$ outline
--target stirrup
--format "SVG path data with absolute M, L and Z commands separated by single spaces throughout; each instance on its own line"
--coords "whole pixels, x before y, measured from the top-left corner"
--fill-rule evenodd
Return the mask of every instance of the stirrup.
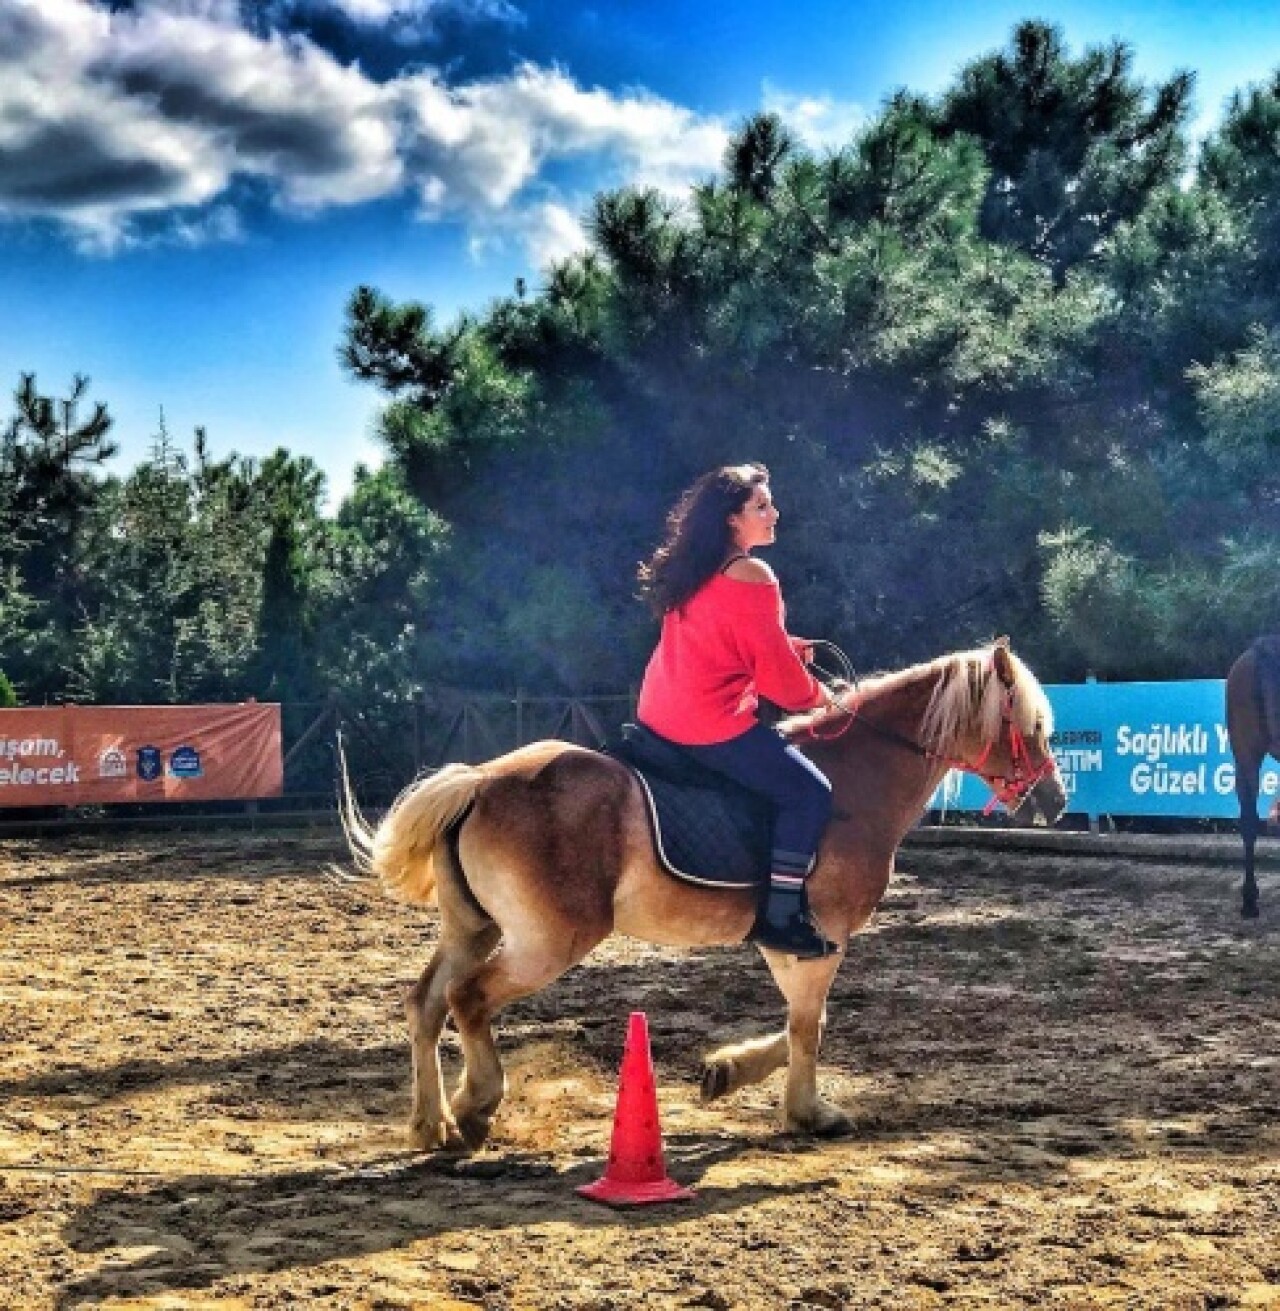
M 794 956 L 802 960 L 822 959 L 839 953 L 841 947 L 823 936 L 807 913 L 798 913 L 781 926 L 760 918 L 750 934 L 750 940 L 762 946 Z

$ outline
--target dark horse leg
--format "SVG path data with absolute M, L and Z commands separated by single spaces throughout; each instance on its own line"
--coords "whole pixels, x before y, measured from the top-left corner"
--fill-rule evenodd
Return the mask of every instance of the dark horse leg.
M 1242 890 L 1242 917 L 1256 919 L 1259 915 L 1259 895 L 1255 872 L 1255 843 L 1263 824 L 1257 813 L 1257 803 L 1261 761 L 1257 759 L 1237 759 L 1235 786 L 1239 805 L 1239 827 L 1244 849 L 1244 878 Z
M 1230 746 L 1235 765 L 1235 787 L 1239 804 L 1239 827 L 1244 849 L 1244 879 L 1242 891 L 1242 917 L 1257 918 L 1259 914 L 1259 896 L 1255 873 L 1255 843 L 1262 826 L 1257 813 L 1258 791 L 1262 764 L 1271 744 L 1266 703 L 1260 683 L 1258 646 L 1256 642 L 1236 660 L 1228 673 L 1225 687 L 1226 717 Z

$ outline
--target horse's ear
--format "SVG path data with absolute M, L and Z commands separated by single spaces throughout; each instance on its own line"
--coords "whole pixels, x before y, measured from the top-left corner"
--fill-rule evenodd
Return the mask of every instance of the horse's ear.
M 992 654 L 993 666 L 1000 681 L 1005 687 L 1012 687 L 1016 681 L 1015 674 L 1010 654 L 1009 639 L 1005 636 L 997 639 L 992 648 Z

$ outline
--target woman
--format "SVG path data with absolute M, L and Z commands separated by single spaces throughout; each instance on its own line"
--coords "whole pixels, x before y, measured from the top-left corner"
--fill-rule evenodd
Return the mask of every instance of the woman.
M 685 748 L 697 761 L 768 799 L 775 807 L 769 889 L 752 935 L 762 945 L 807 959 L 829 955 L 839 949 L 821 935 L 810 917 L 805 889 L 831 809 L 830 782 L 809 760 L 755 716 L 761 695 L 789 712 L 816 708 L 832 698 L 805 666 L 808 644 L 787 635 L 781 594 L 775 574 L 751 552 L 774 541 L 779 514 L 772 500 L 767 469 L 761 464 L 722 467 L 705 474 L 684 493 L 668 517 L 666 538 L 640 570 L 641 591 L 663 623 L 660 640 L 646 669 L 636 716 L 649 730 Z

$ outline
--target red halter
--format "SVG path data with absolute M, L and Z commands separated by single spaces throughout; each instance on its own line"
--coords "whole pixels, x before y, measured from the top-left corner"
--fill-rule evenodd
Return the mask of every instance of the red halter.
M 837 701 L 840 710 L 848 719 L 832 732 L 820 733 L 818 725 L 810 725 L 806 730 L 810 737 L 819 741 L 831 741 L 840 737 L 857 722 L 928 759 L 941 760 L 950 768 L 973 774 L 987 784 L 993 794 L 982 813 L 988 817 L 1000 804 L 1010 811 L 1016 810 L 1039 783 L 1053 772 L 1056 764 L 1050 754 L 1038 765 L 1033 764 L 1027 742 L 1014 717 L 1014 687 L 1006 686 L 1002 709 L 1002 726 L 1008 729 L 1011 771 L 1009 775 L 988 774 L 981 769 L 994 748 L 995 741 L 989 742 L 978 759 L 971 762 L 945 756 L 862 716 L 857 707 L 850 708 Z
M 951 766 L 973 774 L 982 779 L 994 793 L 982 812 L 987 817 L 1002 803 L 1009 812 L 1016 810 L 1039 783 L 1053 772 L 1056 764 L 1050 754 L 1037 766 L 1033 764 L 1025 737 L 1013 717 L 1014 691 L 1012 686 L 1005 689 L 1005 697 L 1002 709 L 1002 724 L 1008 729 L 1011 775 L 986 774 L 981 768 L 990 754 L 995 742 L 989 743 L 977 761 L 971 764 L 960 761 L 950 761 Z

